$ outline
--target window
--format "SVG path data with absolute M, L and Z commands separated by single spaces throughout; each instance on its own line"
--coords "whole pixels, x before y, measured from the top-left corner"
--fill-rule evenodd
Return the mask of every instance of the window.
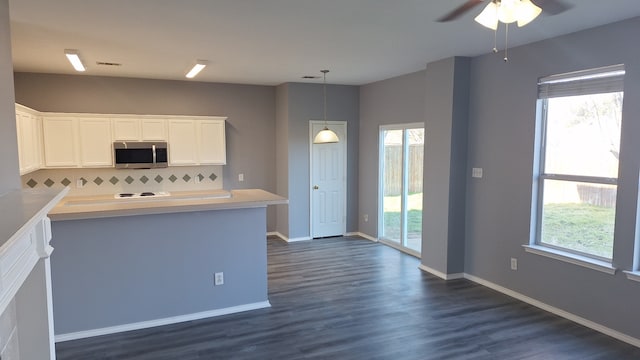
M 539 117 L 541 132 L 537 169 L 536 215 L 536 244 L 600 260 L 611 261 L 613 250 L 618 168 L 622 114 L 624 66 L 617 65 L 610 67 L 551 76 L 540 79 L 538 86 Z

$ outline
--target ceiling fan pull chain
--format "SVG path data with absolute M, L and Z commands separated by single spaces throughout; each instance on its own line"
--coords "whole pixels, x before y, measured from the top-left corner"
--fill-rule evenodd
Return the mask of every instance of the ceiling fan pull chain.
M 505 31 L 505 51 L 504 62 L 508 62 L 508 30 L 509 24 L 506 24 Z
M 494 31 L 494 43 L 493 50 L 492 48 L 493 53 L 497 53 L 498 52 L 497 45 L 497 37 L 498 27 L 496 27 L 496 29 Z

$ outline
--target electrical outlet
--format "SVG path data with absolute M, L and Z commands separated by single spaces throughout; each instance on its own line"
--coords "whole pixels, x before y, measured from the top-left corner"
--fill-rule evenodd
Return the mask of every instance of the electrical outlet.
M 238 174 L 238 180 L 239 182 L 243 182 L 244 180 L 244 175 L 245 174 L 242 173 Z
M 224 273 L 222 272 L 216 272 L 218 273 L 214 273 L 214 285 L 216 286 L 223 285 L 224 283 Z
M 76 188 L 83 188 L 84 186 L 84 182 L 83 178 L 79 178 L 77 179 L 76 180 Z
M 368 214 L 364 214 L 363 217 L 364 222 L 368 222 Z
M 518 269 L 518 267 L 517 258 L 511 258 L 511 270 L 515 270 L 514 271 Z

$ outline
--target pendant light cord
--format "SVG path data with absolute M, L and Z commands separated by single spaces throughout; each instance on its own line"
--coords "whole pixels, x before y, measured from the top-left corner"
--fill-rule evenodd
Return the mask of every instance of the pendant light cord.
M 328 128 L 327 123 L 327 115 L 326 117 L 327 109 L 327 105 L 326 86 L 326 74 L 330 71 L 328 70 L 320 70 L 323 74 L 323 97 L 324 101 L 323 106 L 324 122 L 325 128 Z

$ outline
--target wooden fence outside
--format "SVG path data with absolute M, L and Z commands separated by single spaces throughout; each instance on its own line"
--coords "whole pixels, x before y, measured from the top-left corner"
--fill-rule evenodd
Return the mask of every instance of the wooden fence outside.
M 385 191 L 384 196 L 397 196 L 401 194 L 402 186 L 402 145 L 389 145 L 385 147 L 385 162 L 384 177 Z M 423 163 L 424 145 L 421 144 L 417 145 L 409 145 L 408 166 L 409 171 L 408 176 L 408 190 L 409 194 L 415 193 L 419 193 L 423 191 Z

